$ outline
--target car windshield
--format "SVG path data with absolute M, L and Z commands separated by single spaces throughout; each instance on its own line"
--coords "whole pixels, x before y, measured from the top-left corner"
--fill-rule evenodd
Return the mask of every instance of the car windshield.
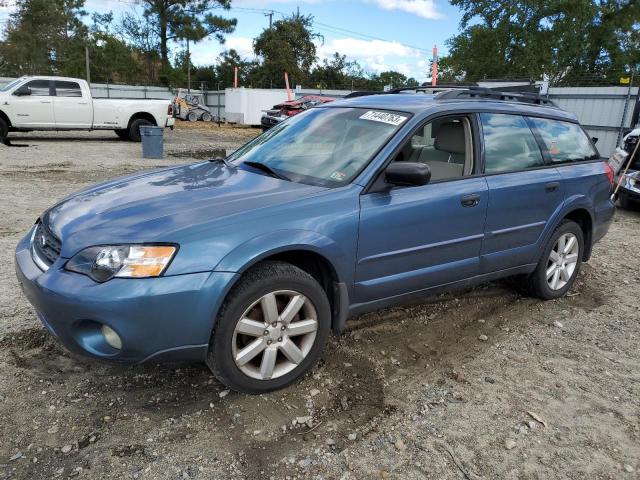
M 20 78 L 13 81 L 6 85 L 2 86 L 0 86 L 0 91 L 4 92 L 9 90 L 19 83 L 24 79 Z
M 235 164 L 242 164 L 242 168 L 268 174 L 270 170 L 274 175 L 296 182 L 331 187 L 343 185 L 351 181 L 367 164 L 373 156 L 394 134 L 409 117 L 406 113 L 357 108 L 334 108 L 314 108 L 282 122 L 247 144 L 230 156 L 228 160 Z M 269 168 L 256 168 L 256 164 L 261 164 Z

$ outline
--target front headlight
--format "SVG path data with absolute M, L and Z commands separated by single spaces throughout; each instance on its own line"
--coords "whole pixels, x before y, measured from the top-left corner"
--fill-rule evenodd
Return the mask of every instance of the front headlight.
M 98 282 L 105 282 L 115 277 L 122 278 L 137 278 L 158 277 L 163 273 L 173 257 L 177 249 L 173 246 L 123 245 L 125 246 L 105 246 L 91 247 L 81 251 L 67 262 L 65 269 L 74 272 L 84 274 Z

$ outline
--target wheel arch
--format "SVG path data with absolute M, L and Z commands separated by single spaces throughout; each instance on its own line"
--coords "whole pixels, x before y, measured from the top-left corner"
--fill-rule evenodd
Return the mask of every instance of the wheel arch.
M 136 120 L 141 119 L 147 120 L 153 123 L 154 127 L 158 125 L 158 123 L 154 115 L 148 112 L 137 112 L 132 115 L 131 116 L 128 122 L 127 127 L 128 128 L 130 128 L 132 123 Z
M 4 120 L 7 124 L 7 127 L 12 127 L 12 123 L 9 117 L 4 111 L 0 110 L 0 118 Z
M 311 275 L 324 289 L 332 309 L 332 330 L 339 332 L 344 328 L 349 305 L 349 295 L 347 286 L 350 281 L 344 271 L 340 267 L 340 260 L 344 257 L 339 246 L 330 239 L 314 232 L 300 231 L 281 231 L 258 237 L 240 246 L 225 256 L 213 270 L 220 271 L 234 272 L 238 274 L 234 282 L 234 286 L 245 272 L 263 262 L 268 261 L 280 261 L 294 265 Z
M 579 225 L 583 233 L 584 239 L 584 244 L 583 261 L 588 261 L 591 255 L 592 250 L 593 228 L 593 219 L 591 213 L 585 208 L 575 208 L 564 215 L 563 220 L 569 220 L 573 221 Z

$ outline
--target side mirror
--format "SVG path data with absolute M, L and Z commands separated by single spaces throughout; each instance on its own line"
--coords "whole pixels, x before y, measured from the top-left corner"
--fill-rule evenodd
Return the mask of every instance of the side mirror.
M 385 179 L 387 183 L 400 186 L 420 186 L 428 184 L 431 178 L 431 172 L 429 166 L 423 163 L 413 162 L 393 162 L 385 169 Z
M 18 96 L 28 96 L 32 94 L 31 90 L 28 86 L 24 85 L 14 91 L 13 95 Z
M 597 143 L 599 139 L 599 137 L 592 137 L 591 139 L 593 143 L 593 144 L 597 144 Z

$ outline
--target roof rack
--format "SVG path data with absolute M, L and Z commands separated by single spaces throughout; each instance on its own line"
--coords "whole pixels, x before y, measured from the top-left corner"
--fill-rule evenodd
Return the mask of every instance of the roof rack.
M 555 103 L 547 98 L 537 93 L 529 92 L 506 92 L 484 87 L 466 87 L 463 89 L 451 89 L 438 93 L 435 98 L 439 100 L 465 98 L 472 99 L 476 98 L 481 99 L 489 99 L 501 101 L 509 101 L 557 107 Z

